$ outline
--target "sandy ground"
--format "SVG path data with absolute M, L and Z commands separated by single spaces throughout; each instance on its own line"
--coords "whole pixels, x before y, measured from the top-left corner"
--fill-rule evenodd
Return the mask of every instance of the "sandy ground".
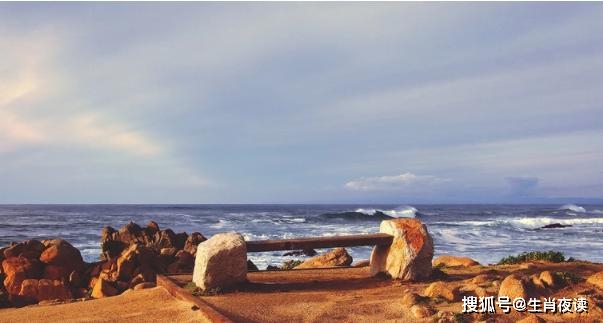
M 502 314 L 499 309 L 496 315 L 461 315 L 462 301 L 450 302 L 432 298 L 423 304 L 433 309 L 435 314 L 429 318 L 417 319 L 412 316 L 409 305 L 402 304 L 402 297 L 411 292 L 421 295 L 430 282 L 405 283 L 384 278 L 371 277 L 368 268 L 355 268 L 251 272 L 248 276 L 249 283 L 243 284 L 234 289 L 215 296 L 200 297 L 215 309 L 237 322 L 438 322 L 438 313 L 448 313 L 449 322 L 514 322 L 528 315 L 524 313 Z M 198 311 L 193 311 L 189 303 L 178 301 L 162 288 L 158 287 L 103 299 L 48 306 L 37 305 L 19 309 L 0 309 L 0 322 L 202 322 L 203 318 Z M 595 272 L 603 271 L 603 264 L 581 263 L 536 263 L 519 265 L 460 268 L 447 268 L 443 270 L 449 276 L 442 281 L 453 286 L 466 286 L 472 278 L 480 274 L 488 274 L 503 278 L 512 273 L 529 275 L 547 270 L 554 272 L 570 272 L 578 277 L 586 278 Z M 603 322 L 603 292 L 583 281 L 566 285 L 549 296 L 572 298 L 582 294 L 590 297 L 589 313 L 585 315 L 538 314 L 548 322 Z M 171 277 L 182 285 L 190 282 L 190 274 Z M 481 285 L 492 295 L 496 295 L 498 287 L 490 282 Z
M 365 268 L 357 268 L 260 272 L 249 273 L 248 278 L 250 283 L 240 286 L 235 290 L 216 296 L 203 296 L 204 300 L 217 310 L 237 322 L 323 322 L 327 321 L 352 322 L 438 322 L 437 312 L 433 317 L 418 320 L 412 316 L 408 305 L 402 304 L 401 299 L 407 293 L 412 292 L 422 295 L 425 288 L 432 282 L 416 283 L 403 283 L 387 279 L 370 277 L 369 270 Z M 486 273 L 498 275 L 503 278 L 512 273 L 533 274 L 545 270 L 570 272 L 585 278 L 596 272 L 603 270 L 603 264 L 577 263 L 534 263 L 529 266 L 521 265 L 443 269 L 449 276 L 445 281 L 456 286 L 463 286 L 469 284 L 469 280 L 477 275 Z M 603 306 L 603 292 L 583 282 L 557 290 L 552 296 L 561 297 L 574 297 L 585 294 L 599 300 L 599 304 L 590 304 L 591 312 L 587 315 L 539 315 L 548 322 L 603 322 L 603 315 L 600 309 L 592 310 L 596 306 Z M 462 301 L 450 303 L 446 301 L 432 299 L 427 304 L 435 310 L 457 315 L 452 322 L 514 322 L 529 315 L 521 313 L 488 315 L 460 315 L 462 308 Z M 486 288 L 492 295 L 496 295 L 498 290 L 496 286 Z M 182 283 L 190 280 L 190 276 L 179 276 Z
M 162 287 L 130 292 L 119 296 L 95 300 L 83 301 L 57 305 L 37 305 L 16 309 L 0 309 L 0 322 L 126 322 L 130 323 L 141 322 L 203 322 L 204 320 L 197 311 L 193 311 L 190 304 L 175 299 Z

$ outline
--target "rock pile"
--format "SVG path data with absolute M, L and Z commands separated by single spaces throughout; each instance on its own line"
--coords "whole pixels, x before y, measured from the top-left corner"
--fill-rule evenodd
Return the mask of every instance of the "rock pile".
M 134 289 L 137 285 L 149 282 L 154 282 L 156 273 L 164 273 L 173 274 L 193 271 L 195 256 L 198 244 L 207 239 L 201 234 L 196 232 L 189 235 L 184 232 L 175 234 L 171 229 L 161 230 L 156 222 L 150 221 L 144 229 L 132 221 L 118 230 L 106 226 L 102 231 L 101 236 L 102 261 L 95 264 L 90 274 L 91 279 L 88 287 L 92 289 L 91 297 L 98 298 L 116 295 L 128 289 Z
M 201 234 L 196 232 L 189 235 L 185 233 L 174 233 L 171 229 L 160 230 L 156 222 L 152 221 L 144 228 L 132 222 L 117 230 L 110 227 L 103 228 L 101 235 L 102 260 L 94 263 L 85 263 L 79 250 L 63 239 L 45 240 L 29 240 L 11 245 L 0 249 L 0 306 L 21 306 L 47 300 L 82 298 L 90 296 L 96 298 L 116 295 L 126 290 L 151 286 L 155 281 L 157 273 L 171 273 L 192 272 L 198 243 L 207 239 Z
M 10 305 L 21 306 L 45 300 L 56 299 L 69 299 L 75 297 L 82 297 L 86 291 L 83 287 L 87 284 L 82 278 L 86 269 L 86 266 L 79 251 L 67 242 L 61 239 L 53 240 L 29 240 L 19 243 L 14 243 L 7 247 L 0 249 L 0 260 L 2 264 L 0 274 L 3 283 L 0 287 L 0 305 Z

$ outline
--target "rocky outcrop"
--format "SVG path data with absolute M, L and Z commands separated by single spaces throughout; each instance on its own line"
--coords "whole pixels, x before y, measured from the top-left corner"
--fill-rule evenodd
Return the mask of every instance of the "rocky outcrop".
M 433 241 L 427 230 L 426 226 L 418 219 L 406 218 L 381 221 L 380 232 L 389 234 L 394 236 L 391 246 L 375 246 L 371 255 L 370 265 L 372 274 L 386 273 L 394 279 L 409 280 L 419 280 L 428 279 L 431 275 L 432 270 L 433 246 Z
M 450 302 L 452 302 L 460 300 L 460 292 L 458 286 L 452 286 L 446 283 L 437 281 L 431 284 L 426 288 L 423 294 L 427 297 L 434 298 L 442 298 Z
M 442 255 L 433 260 L 433 266 L 454 267 L 467 267 L 480 265 L 478 262 L 468 257 L 455 256 L 449 255 Z
M 348 266 L 352 263 L 353 259 L 347 252 L 346 248 L 336 248 L 326 253 L 309 259 L 308 259 L 299 265 L 294 268 L 295 269 L 325 268 L 333 267 L 337 267 Z
M 203 290 L 207 290 L 218 287 L 226 287 L 241 282 L 246 281 L 247 269 L 247 250 L 245 240 L 240 234 L 234 232 L 215 234 L 208 240 L 198 245 L 193 275 L 193 281 L 197 286 Z
M 20 306 L 52 299 L 66 299 L 91 295 L 98 298 L 115 295 L 137 286 L 148 286 L 155 282 L 156 273 L 169 273 L 192 272 L 197 245 L 206 239 L 199 233 L 188 234 L 184 233 L 174 233 L 171 229 L 161 230 L 156 222 L 152 221 L 145 227 L 141 227 L 132 221 L 118 230 L 108 227 L 104 228 L 101 233 L 102 261 L 89 264 L 85 263 L 79 250 L 64 240 L 60 239 L 38 241 L 30 240 L 0 248 L 0 307 L 9 301 L 11 305 Z
M 418 305 L 413 305 L 410 309 L 411 314 L 416 318 L 419 319 L 425 318 L 429 317 L 433 315 L 433 311 L 428 307 L 424 305 L 416 304 Z
M 601 272 L 599 272 L 592 275 L 587 279 L 587 283 L 591 284 L 599 288 L 599 289 L 603 290 L 603 271 Z

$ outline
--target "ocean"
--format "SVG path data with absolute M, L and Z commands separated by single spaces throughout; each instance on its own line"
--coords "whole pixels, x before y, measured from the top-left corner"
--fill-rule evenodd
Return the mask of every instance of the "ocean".
M 0 205 L 0 246 L 28 239 L 45 239 L 59 237 L 65 239 L 81 250 L 83 256 L 87 262 L 98 261 L 100 252 L 100 232 L 103 227 L 111 226 L 117 229 L 132 220 L 142 226 L 152 219 L 162 228 L 170 228 L 176 232 L 200 232 L 207 237 L 220 232 L 236 231 L 244 235 L 247 240 L 376 233 L 383 214 L 392 217 L 417 217 L 425 223 L 434 240 L 435 255 L 448 254 L 468 256 L 484 264 L 495 263 L 505 256 L 526 251 L 545 250 L 562 251 L 567 257 L 603 263 L 603 205 L 563 205 L 335 205 Z M 268 265 L 279 265 L 284 261 L 301 257 L 282 256 L 284 251 L 248 254 L 261 270 Z M 347 248 L 355 261 L 369 258 L 371 247 Z M 556 223 L 569 226 L 561 228 L 541 229 L 546 225 Z

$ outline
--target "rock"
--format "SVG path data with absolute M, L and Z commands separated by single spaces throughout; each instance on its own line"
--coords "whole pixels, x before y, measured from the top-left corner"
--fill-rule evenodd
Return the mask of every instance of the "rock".
M 99 278 L 96 282 L 93 289 L 92 290 L 91 297 L 96 298 L 100 298 L 118 295 L 119 293 L 118 289 L 110 284 L 110 282 L 102 278 Z
M 145 234 L 148 236 L 152 236 L 156 234 L 156 233 L 160 231 L 159 225 L 154 221 L 149 221 L 145 229 Z
M 353 260 L 351 256 L 347 252 L 345 248 L 336 248 L 326 253 L 312 258 L 305 261 L 301 264 L 295 267 L 294 269 L 324 268 L 333 267 L 349 266 Z
M 530 281 L 531 279 L 532 284 L 535 288 L 543 290 L 547 288 L 547 284 L 541 279 L 539 275 L 535 274 L 530 276 Z
M 487 283 L 492 281 L 498 278 L 497 276 L 488 274 L 481 274 L 476 276 L 470 281 L 474 284 L 479 285 Z
M 366 267 L 370 266 L 370 261 L 368 260 L 363 260 L 359 261 L 352 265 L 354 267 Z
M 207 240 L 201 233 L 197 232 L 193 232 L 187 239 L 184 246 L 183 250 L 190 253 L 190 254 L 195 255 L 197 248 L 198 244 L 202 242 Z
M 133 290 L 140 290 L 145 289 L 152 288 L 156 287 L 156 284 L 152 282 L 144 282 L 139 284 L 133 287 Z
M 159 232 L 158 233 L 157 245 L 159 249 L 165 248 L 169 248 L 174 247 L 174 243 L 176 235 L 175 234 L 171 229 L 167 229 Z
M 402 297 L 401 302 L 404 305 L 411 306 L 417 304 L 421 301 L 421 296 L 415 293 L 407 293 Z
M 432 310 L 430 309 L 426 306 L 422 305 L 413 305 L 410 309 L 410 310 L 412 314 L 415 318 L 426 318 L 432 316 L 433 314 Z
M 449 255 L 442 255 L 433 260 L 433 266 L 456 267 L 467 267 L 480 265 L 479 263 L 472 259 L 468 257 L 455 256 Z
M 313 249 L 303 249 L 305 250 L 300 250 L 290 251 L 283 254 L 283 256 L 311 256 L 309 257 L 317 255 L 317 252 Z
M 160 255 L 172 257 L 174 257 L 178 251 L 178 249 L 174 247 L 170 247 L 172 248 L 162 248 L 160 251 Z
M 452 302 L 460 300 L 460 292 L 458 287 L 453 287 L 449 284 L 442 282 L 434 282 L 427 287 L 422 295 L 429 297 L 434 298 L 440 297 L 447 300 L 447 301 Z
M 188 235 L 186 232 L 182 232 L 182 233 L 175 234 L 173 244 L 176 249 L 179 250 L 183 249 L 186 241 L 187 241 L 188 237 Z
M 193 275 L 193 281 L 201 290 L 206 290 L 217 287 L 226 287 L 237 283 L 246 281 L 247 269 L 247 252 L 245 240 L 242 235 L 234 232 L 216 234 L 206 241 L 198 245 Z
M 143 231 L 141 227 L 137 224 L 131 221 L 131 222 L 124 226 L 119 230 L 117 234 L 119 238 L 117 239 L 127 245 L 138 242 L 145 242 L 139 239 L 142 235 Z
M 247 270 L 250 271 L 259 271 L 258 267 L 250 260 L 247 260 Z
M 528 289 L 524 281 L 517 276 L 512 274 L 508 276 L 502 281 L 499 289 L 498 296 L 508 296 L 512 300 L 519 297 L 526 299 L 528 299 Z
M 65 268 L 61 266 L 55 265 L 46 265 L 43 272 L 42 276 L 44 279 L 57 280 L 61 280 L 67 278 L 69 274 Z
M 530 315 L 523 319 L 517 321 L 517 323 L 546 323 L 546 321 L 537 315 L 531 314 Z
M 5 276 L 4 285 L 9 295 L 18 295 L 21 289 L 22 282 L 27 279 L 36 279 L 40 278 L 42 271 L 42 267 L 40 263 L 37 259 L 32 259 L 21 257 L 13 257 L 5 259 L 2 263 L 2 265 Z
M 558 223 L 552 223 L 554 224 L 549 224 L 542 227 L 540 228 L 542 229 L 559 228 L 572 227 L 572 225 L 565 225 Z
M 49 300 L 57 300 L 55 299 L 63 300 L 72 299 L 72 294 L 69 288 L 65 286 L 62 281 L 56 280 L 40 279 L 38 282 L 38 301 Z
M 82 270 L 84 267 L 83 259 L 79 250 L 64 240 L 60 239 L 55 239 L 51 241 L 49 246 L 44 250 L 40 256 L 40 261 L 46 264 L 61 266 L 65 268 L 67 273 L 69 273 L 73 270 Z
M 425 226 L 420 220 L 411 218 L 400 218 L 396 219 L 382 221 L 380 227 L 380 232 L 389 234 L 394 236 L 391 246 L 375 246 L 372 251 L 370 263 L 372 274 L 386 273 L 395 279 L 407 280 L 417 280 L 428 279 L 431 275 L 432 269 L 433 247 L 433 241 Z
M 124 250 L 120 256 L 117 260 L 117 276 L 119 280 L 126 281 L 130 280 L 135 269 L 137 265 L 137 252 L 139 245 L 137 244 L 132 244 L 128 249 Z
M 39 258 L 41 254 L 45 247 L 40 241 L 36 240 L 26 240 L 26 241 L 13 245 L 5 249 L 3 253 L 4 254 L 4 258 L 19 257 L 19 256 L 27 258 L 35 259 Z
M 18 294 L 18 298 L 16 297 L 13 298 L 13 302 L 17 305 L 20 306 L 28 304 L 33 304 L 37 302 L 38 294 L 38 283 L 39 283 L 38 279 L 26 279 L 22 282 L 20 290 Z
M 559 282 L 555 275 L 551 272 L 547 270 L 540 273 L 539 277 L 542 282 L 547 286 L 545 287 L 553 288 L 557 288 Z
M 600 289 L 603 290 L 603 271 L 591 275 L 587 280 L 587 283 L 594 285 Z

